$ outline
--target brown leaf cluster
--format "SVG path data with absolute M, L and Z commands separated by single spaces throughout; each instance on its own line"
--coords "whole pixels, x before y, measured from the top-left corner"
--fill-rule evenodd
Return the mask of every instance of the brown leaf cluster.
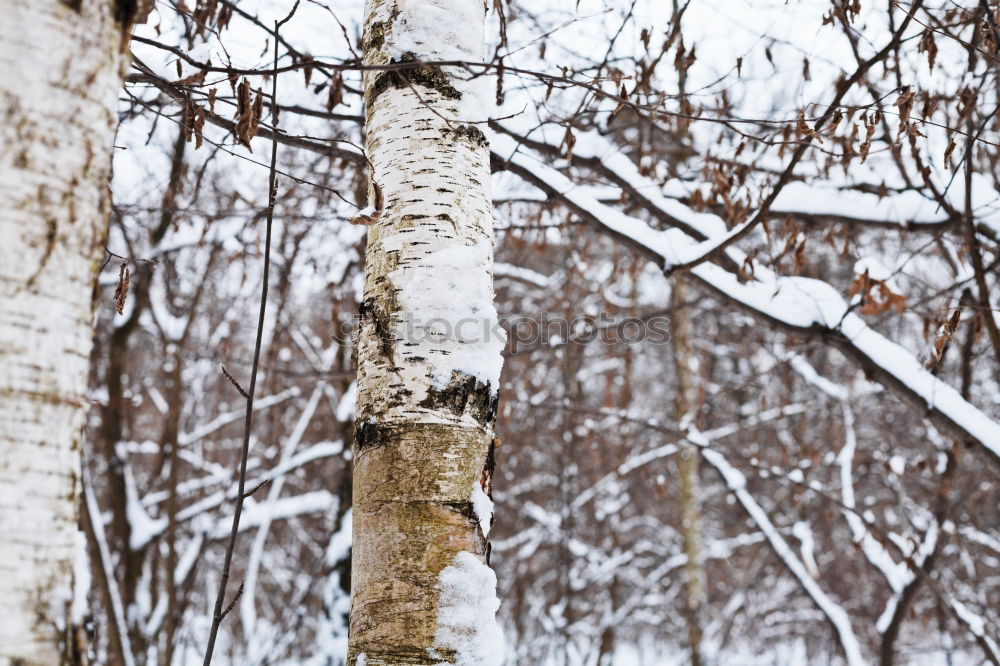
M 881 112 L 875 111 L 869 115 L 862 115 L 862 120 L 864 124 L 866 132 L 865 138 L 859 147 L 858 153 L 860 154 L 862 164 L 866 161 L 871 147 L 871 142 L 877 126 L 881 119 Z
M 344 89 L 343 78 L 339 71 L 334 71 L 331 75 L 329 85 L 328 95 L 325 105 L 327 110 L 331 111 L 343 102 Z
M 186 102 L 182 124 L 185 142 L 194 139 L 196 144 L 196 149 L 200 148 L 203 142 L 203 130 L 206 118 L 205 109 L 195 104 L 190 96 Z
M 124 307 L 127 297 L 130 284 L 130 273 L 127 259 L 120 264 L 119 277 L 113 297 L 117 314 L 123 314 Z
M 820 134 L 809 126 L 805 119 L 804 111 L 800 110 L 797 119 L 796 128 L 800 136 L 803 136 L 809 139 L 815 139 L 820 143 L 824 142 Z
M 915 95 L 910 86 L 905 86 L 900 95 L 893 104 L 898 109 L 899 119 L 899 127 L 897 135 L 897 140 L 907 131 L 909 120 L 914 104 Z
M 182 1 L 178 3 L 178 11 L 184 13 L 190 12 L 192 20 L 192 37 L 199 37 L 204 38 L 213 27 L 215 31 L 221 31 L 227 27 L 233 15 L 233 9 L 231 5 L 217 0 L 197 0 L 194 10 L 188 10 Z
M 892 291 L 885 280 L 878 280 L 871 278 L 867 270 L 863 274 L 857 275 L 849 288 L 849 296 L 861 295 L 862 301 L 861 314 L 879 316 L 894 307 L 900 315 L 905 309 L 905 296 Z
M 931 70 L 934 68 L 938 51 L 937 45 L 934 36 L 934 32 L 928 27 L 923 33 L 918 44 L 918 52 L 922 52 L 927 54 L 928 65 Z
M 249 82 L 244 78 L 236 88 L 237 104 L 236 125 L 234 133 L 238 141 L 252 152 L 251 140 L 257 133 L 263 110 L 263 96 L 259 89 L 253 97 Z
M 940 326 L 935 336 L 930 359 L 927 364 L 927 369 L 932 369 L 938 365 L 943 358 L 944 352 L 948 344 L 953 338 L 957 330 L 961 315 L 961 307 L 957 307 L 954 311 L 950 318 Z

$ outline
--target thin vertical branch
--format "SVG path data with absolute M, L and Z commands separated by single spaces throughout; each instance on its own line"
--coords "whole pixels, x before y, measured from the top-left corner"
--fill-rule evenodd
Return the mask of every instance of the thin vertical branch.
M 681 530 L 685 561 L 684 598 L 691 666 L 701 666 L 704 662 L 702 645 L 704 610 L 707 604 L 705 574 L 702 562 L 701 543 L 701 522 L 699 464 L 699 454 L 696 447 L 686 442 L 681 445 L 678 468 L 680 478 Z M 684 308 L 686 284 L 682 276 L 675 276 L 671 297 L 671 306 L 675 308 L 671 341 L 676 370 L 675 416 L 679 429 L 683 431 L 690 425 L 697 428 L 699 406 L 695 386 L 696 374 L 692 329 L 691 313 Z
M 243 439 L 237 490 L 233 520 L 224 560 L 222 574 L 216 599 L 211 630 L 203 664 L 210 666 L 220 624 L 230 608 L 224 609 L 225 596 L 245 497 L 246 472 L 255 392 L 262 341 L 269 283 L 270 258 L 273 218 L 277 190 L 276 179 L 277 137 L 272 139 L 269 176 L 268 205 L 266 211 L 265 243 L 263 273 L 258 321 L 250 382 L 247 392 Z M 272 79 L 271 104 L 271 116 L 276 135 L 278 130 L 277 79 L 277 67 L 279 51 L 279 28 L 292 18 L 299 4 L 297 0 L 292 9 L 284 19 L 274 23 L 274 58 L 275 72 Z

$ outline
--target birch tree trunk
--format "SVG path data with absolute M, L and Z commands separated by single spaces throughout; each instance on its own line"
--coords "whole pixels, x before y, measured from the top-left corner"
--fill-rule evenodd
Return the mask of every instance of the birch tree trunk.
M 372 200 L 385 202 L 368 233 L 365 289 L 358 345 L 358 383 L 353 498 L 352 602 L 348 664 L 502 663 L 502 638 L 496 623 L 495 577 L 488 565 L 487 535 L 492 513 L 489 490 L 498 383 L 505 337 L 497 325 L 492 283 L 492 219 L 488 142 L 476 121 L 485 120 L 482 101 L 491 85 L 486 77 L 470 81 L 465 69 L 425 67 L 365 72 L 367 152 L 372 164 Z M 366 65 L 448 60 L 483 61 L 485 7 L 482 0 L 367 0 L 363 46 Z
M 111 150 L 116 123 L 115 106 L 124 73 L 123 4 L 110 1 L 0 0 L 0 275 L 0 607 L 0 664 L 84 664 L 81 620 L 86 608 L 86 589 L 89 578 L 83 537 L 77 526 L 82 431 L 87 411 L 86 399 L 94 289 L 108 222 Z

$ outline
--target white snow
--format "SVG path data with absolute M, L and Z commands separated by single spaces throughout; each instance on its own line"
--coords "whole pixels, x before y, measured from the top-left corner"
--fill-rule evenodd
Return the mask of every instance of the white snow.
M 523 282 L 539 288 L 546 288 L 551 286 L 554 282 L 554 278 L 526 268 L 507 263 L 499 262 L 495 262 L 493 266 L 494 277 L 504 277 Z
M 1000 648 L 997 644 L 985 631 L 985 621 L 982 616 L 972 611 L 963 603 L 955 599 L 951 599 L 949 603 L 961 621 L 966 624 L 972 634 L 978 638 L 991 654 L 994 660 L 1000 656 Z
M 478 24 L 482 26 L 483 0 L 397 0 L 395 4 L 400 13 L 394 23 L 391 37 L 387 40 L 390 57 L 398 59 L 408 52 L 423 60 L 427 61 L 482 60 L 485 40 L 483 33 L 469 28 Z
M 397 0 L 396 7 L 400 12 L 387 39 L 388 56 L 396 61 L 409 52 L 424 62 L 443 61 L 482 62 L 484 55 L 484 6 L 481 0 Z M 461 94 L 457 119 L 461 121 L 485 123 L 495 109 L 495 76 L 461 67 L 445 67 L 445 71 L 451 78 L 451 82 Z M 488 128 L 483 124 L 480 129 L 486 132 Z
M 345 422 L 352 420 L 354 418 L 357 395 L 357 382 L 353 381 L 338 403 L 335 416 L 338 421 Z
M 797 521 L 792 528 L 792 534 L 801 542 L 800 550 L 802 557 L 802 561 L 810 575 L 814 579 L 819 579 L 819 570 L 815 557 L 815 543 L 810 525 L 805 521 Z
M 324 490 L 303 493 L 268 502 L 254 503 L 250 497 L 244 507 L 239 528 L 240 533 L 259 527 L 266 522 L 271 522 L 305 514 L 325 511 L 336 507 L 338 501 L 336 496 Z M 229 535 L 232 524 L 232 515 L 226 515 L 219 519 L 211 533 L 212 538 L 221 539 Z
M 341 521 L 339 529 L 332 535 L 327 546 L 325 557 L 327 565 L 333 565 L 345 559 L 350 551 L 352 544 L 352 509 L 348 509 Z
M 455 371 L 473 376 L 496 391 L 503 362 L 502 352 L 506 343 L 506 335 L 499 326 L 499 319 L 493 300 L 493 290 L 489 281 L 468 279 L 491 264 L 492 249 L 486 241 L 473 245 L 463 245 L 448 247 L 432 252 L 389 274 L 390 279 L 398 290 L 398 299 L 404 310 L 403 333 L 413 345 L 409 352 L 433 359 L 433 381 L 440 388 L 446 387 Z M 386 240 L 386 247 L 390 248 L 399 236 Z
M 494 503 L 484 491 L 479 481 L 477 479 L 473 484 L 471 499 L 472 506 L 480 528 L 484 536 L 487 537 L 491 528 L 492 518 L 494 514 Z
M 436 647 L 455 651 L 455 666 L 501 666 L 505 660 L 505 646 L 502 631 L 495 618 L 501 602 L 496 595 L 496 577 L 493 570 L 472 553 L 462 551 L 457 554 L 452 564 L 441 571 L 438 584 L 440 595 L 435 642 Z
M 753 520 L 764 534 L 775 553 L 782 561 L 816 605 L 835 627 L 848 664 L 852 666 L 861 666 L 866 663 L 851 625 L 850 619 L 844 608 L 834 602 L 819 586 L 779 533 L 763 509 L 749 493 L 746 488 L 746 480 L 743 474 L 731 466 L 719 452 L 702 447 L 702 455 L 723 477 L 727 485 Z M 704 445 L 697 433 L 693 432 L 688 435 L 694 444 Z
M 863 257 L 855 263 L 853 270 L 856 275 L 861 275 L 867 272 L 871 279 L 883 281 L 890 279 L 892 276 L 892 271 L 887 267 L 878 259 L 874 257 Z
M 125 470 L 126 500 L 126 515 L 130 528 L 129 548 L 134 551 L 139 550 L 147 544 L 157 535 L 165 531 L 167 524 L 167 519 L 163 517 L 156 519 L 151 518 L 143 507 L 137 492 L 135 481 L 130 469 L 126 465 Z

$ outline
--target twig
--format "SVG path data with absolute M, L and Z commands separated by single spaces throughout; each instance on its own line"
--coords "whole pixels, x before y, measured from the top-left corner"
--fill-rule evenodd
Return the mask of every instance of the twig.
M 222 613 L 223 618 L 229 614 L 233 609 L 238 602 L 242 595 L 244 591 L 245 581 L 241 581 L 241 583 L 238 589 L 236 594 L 233 599 L 226 607 Z
M 222 573 L 213 616 L 213 620 L 203 665 L 210 666 L 219 628 L 223 619 L 232 609 L 242 593 L 243 584 L 228 607 L 223 607 L 244 501 L 246 497 L 245 488 L 254 399 L 262 341 L 269 283 L 270 254 L 273 217 L 277 189 L 276 180 L 277 140 L 272 140 L 269 179 L 268 204 L 267 208 L 263 273 L 259 313 L 250 383 L 247 393 L 244 431 L 234 515 L 224 560 Z M 299 4 L 297 0 L 287 16 L 280 21 L 275 22 L 274 31 L 275 40 L 274 51 L 275 70 L 277 70 L 279 43 L 278 36 L 280 27 L 292 18 Z M 277 105 L 277 74 L 272 78 L 271 113 L 274 126 L 278 126 Z
M 249 394 L 229 372 L 225 366 L 220 364 L 221 373 L 226 377 L 229 381 L 244 398 L 249 399 Z
M 244 493 L 244 497 L 251 497 L 258 491 L 265 487 L 269 486 L 274 480 L 273 478 L 268 478 L 259 483 L 255 487 L 248 491 Z

